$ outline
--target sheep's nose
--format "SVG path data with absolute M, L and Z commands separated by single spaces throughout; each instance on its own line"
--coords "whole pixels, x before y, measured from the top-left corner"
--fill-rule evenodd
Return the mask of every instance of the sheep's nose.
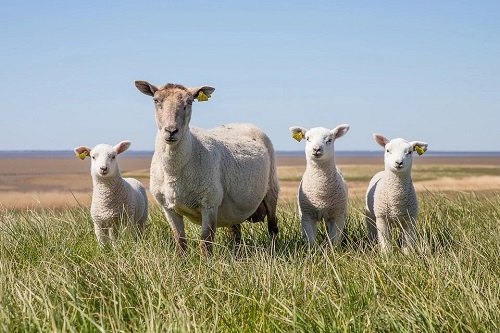
M 100 170 L 103 172 L 107 171 L 108 167 L 106 166 L 102 166 L 101 165 Z
M 401 168 L 403 165 L 403 161 L 396 161 L 396 163 L 395 161 L 396 167 Z
M 169 127 L 164 127 L 164 131 L 165 131 L 168 137 L 168 139 L 172 138 L 179 130 L 177 128 Z

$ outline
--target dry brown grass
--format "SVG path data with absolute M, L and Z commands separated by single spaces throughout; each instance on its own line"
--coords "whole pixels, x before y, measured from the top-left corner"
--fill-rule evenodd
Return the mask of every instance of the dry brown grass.
M 60 208 L 80 205 L 89 206 L 91 201 L 92 183 L 89 171 L 90 161 L 81 161 L 75 158 L 17 158 L 13 159 L 0 159 L 0 207 L 12 208 L 41 207 Z M 414 178 L 417 191 L 431 190 L 452 191 L 477 191 L 500 190 L 500 158 L 447 158 L 421 157 L 414 159 Z M 352 157 L 348 158 L 338 158 L 338 164 L 348 182 L 350 197 L 363 197 L 371 176 L 383 168 L 383 158 Z M 278 157 L 278 171 L 281 189 L 281 199 L 286 200 L 294 200 L 300 180 L 305 168 L 305 159 L 301 157 Z M 149 158 L 121 158 L 120 165 L 123 175 L 137 178 L 149 189 Z

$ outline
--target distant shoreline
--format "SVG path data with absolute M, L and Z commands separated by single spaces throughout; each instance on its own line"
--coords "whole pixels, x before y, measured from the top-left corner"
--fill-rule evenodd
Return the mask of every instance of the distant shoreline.
M 31 158 L 74 158 L 74 152 L 69 150 L 13 150 L 11 151 L 0 151 L 0 159 Z M 428 151 L 425 155 L 426 157 L 449 158 L 447 157 L 458 158 L 491 157 L 490 158 L 500 157 L 500 151 L 480 151 L 476 152 L 468 151 Z M 344 151 L 340 150 L 335 152 L 337 156 L 341 158 L 360 157 L 368 158 L 371 157 L 379 157 L 383 156 L 383 152 L 379 150 L 373 151 Z M 153 151 L 135 151 L 131 150 L 124 153 L 122 158 L 151 158 L 153 155 Z M 279 157 L 300 157 L 304 156 L 304 150 L 298 151 L 277 151 L 276 154 Z

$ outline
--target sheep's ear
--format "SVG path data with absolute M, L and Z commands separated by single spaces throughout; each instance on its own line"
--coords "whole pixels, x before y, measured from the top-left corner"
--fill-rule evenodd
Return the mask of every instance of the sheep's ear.
M 338 126 L 331 131 L 332 134 L 334 139 L 335 139 L 339 138 L 343 136 L 348 132 L 349 128 L 350 128 L 348 124 L 342 124 Z
M 215 88 L 208 86 L 201 86 L 203 87 L 189 88 L 188 87 L 188 91 L 193 95 L 194 99 L 197 99 L 199 102 L 204 101 L 208 101 L 215 89 Z
M 115 150 L 117 154 L 120 154 L 127 150 L 130 147 L 131 143 L 130 141 L 123 141 L 121 142 L 115 146 L 114 147 Z
M 75 147 L 74 151 L 76 155 L 79 159 L 83 160 L 88 156 L 90 155 L 91 149 L 91 148 L 85 146 L 81 146 L 76 148 Z
M 377 133 L 374 133 L 373 136 L 376 142 L 381 146 L 385 148 L 385 145 L 391 141 L 382 135 Z
M 289 128 L 289 129 L 292 134 L 292 137 L 296 140 L 300 142 L 305 135 L 306 135 L 307 129 L 303 127 L 297 126 L 293 126 Z
M 426 142 L 418 141 L 413 141 L 409 143 L 412 145 L 414 151 L 415 151 L 420 155 L 424 154 L 427 150 L 428 145 Z
M 135 85 L 139 91 L 145 94 L 150 96 L 154 96 L 154 94 L 158 89 L 157 87 L 145 81 L 135 81 Z

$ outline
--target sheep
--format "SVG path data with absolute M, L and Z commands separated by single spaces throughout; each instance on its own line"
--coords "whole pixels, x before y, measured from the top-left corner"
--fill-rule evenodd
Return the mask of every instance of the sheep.
M 427 149 L 428 144 L 421 141 L 413 141 L 409 142 L 400 138 L 390 140 L 378 133 L 374 133 L 373 137 L 378 144 L 386 149 L 384 158 L 385 170 L 374 175 L 369 184 L 366 194 L 366 205 L 365 209 L 366 223 L 371 241 L 377 240 L 383 253 L 389 248 L 391 235 L 391 228 L 396 227 L 400 230 L 399 241 L 404 252 L 408 252 L 408 248 L 415 245 L 416 223 L 418 212 L 418 202 L 411 176 L 413 151 L 417 151 L 419 155 L 423 154 Z
M 161 207 L 172 230 L 177 245 L 182 251 L 187 248 L 183 216 L 195 224 L 202 225 L 200 246 L 202 253 L 206 253 L 211 247 L 217 227 L 229 227 L 237 243 L 241 236 L 240 224 L 246 220 L 254 222 L 263 221 L 267 214 L 268 231 L 272 240 L 278 233 L 276 211 L 279 189 L 274 148 L 268 136 L 253 124 L 228 124 L 207 131 L 196 127 L 190 127 L 193 100 L 206 101 L 216 88 L 208 86 L 189 88 L 176 84 L 168 84 L 158 87 L 145 81 L 134 81 L 139 91 L 152 97 L 155 105 L 157 132 L 150 173 L 150 190 Z
M 313 247 L 317 233 L 317 221 L 325 220 L 329 240 L 332 245 L 336 245 L 340 241 L 347 217 L 348 199 L 348 187 L 340 171 L 335 163 L 334 144 L 335 140 L 345 135 L 349 129 L 349 125 L 343 123 L 332 130 L 321 127 L 309 129 L 298 126 L 289 127 L 295 140 L 301 141 L 302 137 L 306 138 L 305 150 L 307 165 L 298 189 L 298 202 L 303 238 Z
M 113 246 L 117 238 L 118 230 L 122 222 L 130 227 L 133 235 L 136 236 L 142 233 L 148 217 L 148 200 L 145 188 L 139 181 L 133 178 L 122 178 L 116 157 L 128 149 L 131 145 L 131 141 L 123 141 L 113 147 L 107 144 L 100 144 L 92 148 L 81 146 L 74 149 L 78 157 L 83 160 L 87 156 L 91 156 L 91 173 L 93 184 L 93 192 L 91 206 L 91 215 L 94 225 L 94 231 L 101 249 L 106 246 L 111 242 Z

